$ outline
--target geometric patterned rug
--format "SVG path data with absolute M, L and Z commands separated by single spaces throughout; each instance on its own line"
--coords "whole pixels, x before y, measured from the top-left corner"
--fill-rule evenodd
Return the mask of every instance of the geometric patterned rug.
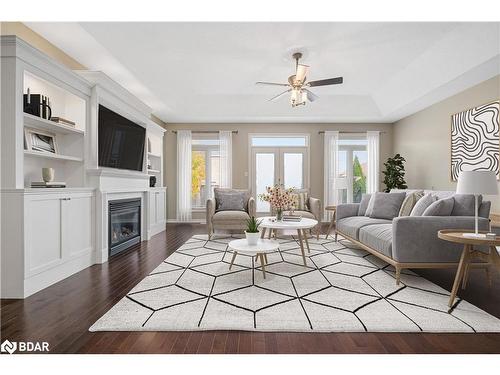
M 500 332 L 500 320 L 459 298 L 449 313 L 447 304 L 449 292 L 409 270 L 403 270 L 399 287 L 395 281 L 395 270 L 389 265 L 363 250 L 357 249 L 344 238 L 339 241 L 311 238 L 309 242 L 311 252 L 307 256 L 307 267 L 303 265 L 298 242 L 294 236 L 279 236 L 280 251 L 268 255 L 265 280 L 258 264 L 254 264 L 254 257 L 238 254 L 230 271 L 229 266 L 232 254 L 226 243 L 239 236 L 216 237 L 209 241 L 206 235 L 195 235 L 170 256 L 136 286 L 91 327 L 89 331 L 179 331 L 224 330 L 309 332 Z

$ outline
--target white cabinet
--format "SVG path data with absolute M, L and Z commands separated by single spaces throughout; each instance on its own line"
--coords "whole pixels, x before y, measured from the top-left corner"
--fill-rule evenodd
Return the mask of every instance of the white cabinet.
M 95 259 L 93 226 L 94 218 L 94 191 L 90 189 L 56 189 L 49 191 L 38 191 L 34 189 L 20 189 L 15 191 L 2 193 L 2 203 L 9 202 L 9 209 L 15 209 L 22 214 L 9 220 L 7 211 L 2 211 L 2 234 L 7 233 L 16 229 L 22 231 L 22 242 L 15 237 L 2 237 L 2 260 L 9 260 L 10 267 L 5 269 L 2 263 L 2 298 L 24 298 L 93 264 Z
M 152 188 L 149 192 L 149 223 L 148 238 L 164 230 L 165 230 L 166 218 L 166 188 L 160 188 Z

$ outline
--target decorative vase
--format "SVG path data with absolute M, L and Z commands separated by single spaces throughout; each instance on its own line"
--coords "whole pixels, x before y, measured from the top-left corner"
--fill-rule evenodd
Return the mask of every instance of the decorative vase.
M 252 245 L 251 246 L 257 245 L 257 243 L 260 237 L 260 232 L 252 233 L 245 231 L 245 233 L 248 245 Z
M 283 212 L 282 209 L 277 209 L 276 216 L 277 221 L 281 221 L 283 216 Z
M 54 179 L 54 175 L 55 173 L 53 168 L 42 168 L 42 177 L 44 182 L 49 183 L 47 182 L 52 182 Z

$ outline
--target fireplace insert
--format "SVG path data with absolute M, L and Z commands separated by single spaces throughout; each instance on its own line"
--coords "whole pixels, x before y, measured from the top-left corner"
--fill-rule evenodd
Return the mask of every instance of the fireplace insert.
M 141 241 L 141 198 L 137 199 L 132 199 L 114 200 L 109 202 L 109 221 L 108 225 L 109 251 L 110 256 L 114 255 L 125 250 Z

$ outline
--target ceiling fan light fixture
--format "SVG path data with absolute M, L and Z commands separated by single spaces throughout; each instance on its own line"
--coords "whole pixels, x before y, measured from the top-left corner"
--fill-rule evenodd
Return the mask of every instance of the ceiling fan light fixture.
M 293 108 L 294 107 L 301 105 L 305 105 L 307 100 L 307 94 L 301 90 L 297 88 L 298 89 L 293 89 L 291 92 L 290 102 Z
M 297 64 L 297 66 L 295 78 L 296 81 L 302 83 L 304 82 L 308 72 L 309 66 L 307 65 L 301 64 Z

